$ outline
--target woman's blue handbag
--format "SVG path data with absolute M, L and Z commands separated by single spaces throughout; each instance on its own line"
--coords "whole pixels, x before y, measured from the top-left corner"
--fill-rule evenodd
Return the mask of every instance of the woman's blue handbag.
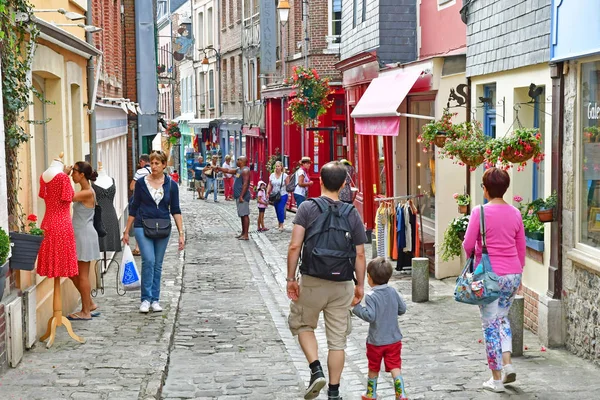
M 484 207 L 480 206 L 480 232 L 482 240 L 482 257 L 475 271 L 473 269 L 475 254 L 473 250 L 461 274 L 457 279 L 454 293 L 454 297 L 456 301 L 467 304 L 482 305 L 488 304 L 498 299 L 500 295 L 499 279 L 498 275 L 493 272 L 487 250 L 486 241 L 485 226 Z

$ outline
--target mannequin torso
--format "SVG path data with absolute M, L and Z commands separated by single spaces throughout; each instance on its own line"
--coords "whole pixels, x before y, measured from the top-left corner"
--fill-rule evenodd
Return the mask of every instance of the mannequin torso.
M 42 177 L 43 181 L 47 183 L 51 181 L 56 175 L 62 172 L 64 172 L 64 164 L 58 159 L 54 159 L 47 170 L 43 172 Z
M 105 170 L 102 167 L 98 172 L 98 177 L 94 183 L 96 185 L 104 189 L 106 189 L 110 188 L 113 184 L 113 179 L 106 174 Z

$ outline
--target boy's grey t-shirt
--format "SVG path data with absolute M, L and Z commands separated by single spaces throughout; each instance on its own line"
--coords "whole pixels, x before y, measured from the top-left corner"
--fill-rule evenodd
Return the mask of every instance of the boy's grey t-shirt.
M 298 209 L 295 217 L 293 221 L 294 224 L 299 225 L 306 229 L 316 220 L 321 213 L 317 204 L 313 201 L 307 200 L 302 203 Z M 353 209 L 348 216 L 348 221 L 350 226 L 354 246 L 365 244 L 367 240 L 364 225 L 361 219 L 360 215 L 356 209 Z M 331 203 L 335 203 L 335 201 L 325 196 L 320 197 Z M 337 203 L 342 204 L 339 200 Z
M 353 309 L 353 313 L 370 324 L 367 343 L 378 346 L 389 345 L 401 341 L 402 337 L 399 326 L 397 317 L 406 312 L 406 304 L 400 295 L 397 290 L 385 284 L 373 287 L 373 292 L 365 296 L 365 307 L 358 303 Z

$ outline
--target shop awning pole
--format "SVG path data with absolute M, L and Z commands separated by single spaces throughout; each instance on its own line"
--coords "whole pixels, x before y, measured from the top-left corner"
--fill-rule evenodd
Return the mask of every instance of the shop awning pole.
M 429 120 L 435 120 L 435 117 L 422 115 L 413 114 L 405 113 L 399 113 L 396 115 L 401 116 L 411 118 Z

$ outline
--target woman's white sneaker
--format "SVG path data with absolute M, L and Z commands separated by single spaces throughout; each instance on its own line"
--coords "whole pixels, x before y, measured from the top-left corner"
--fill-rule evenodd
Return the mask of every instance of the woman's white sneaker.
M 491 391 L 497 393 L 505 392 L 505 389 L 503 384 L 501 380 L 500 381 L 496 381 L 492 378 L 489 379 L 489 380 L 483 383 L 483 389 Z
M 143 300 L 141 304 L 139 309 L 140 313 L 148 313 L 150 308 L 150 302 L 146 300 Z
M 511 365 L 513 364 L 508 364 L 504 366 L 503 371 L 502 377 L 503 377 L 502 381 L 504 384 L 511 383 L 516 381 L 516 373 L 515 368 Z
M 151 307 L 153 312 L 162 312 L 163 310 L 161 306 L 160 306 L 158 301 L 154 301 L 153 303 L 152 301 Z

